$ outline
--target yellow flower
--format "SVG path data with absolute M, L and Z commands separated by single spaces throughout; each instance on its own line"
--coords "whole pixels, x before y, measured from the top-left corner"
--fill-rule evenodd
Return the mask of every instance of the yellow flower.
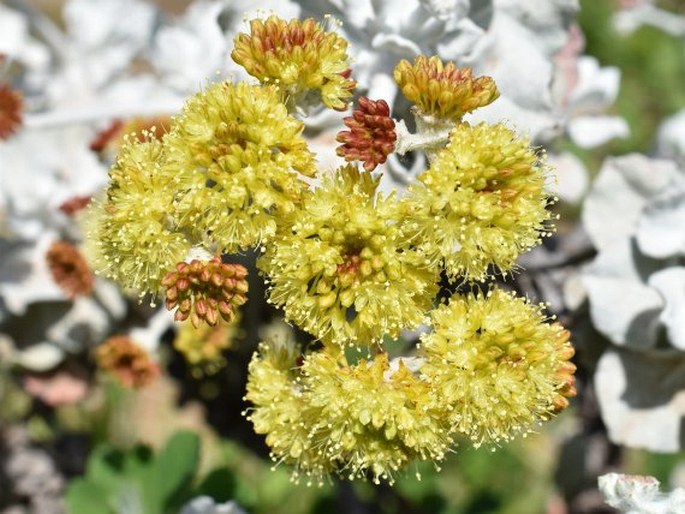
M 417 106 L 421 114 L 457 121 L 461 119 L 463 115 L 483 106 L 490 104 L 500 95 L 492 78 L 485 76 L 474 78 L 470 68 L 458 68 L 451 62 L 444 64 L 438 56 L 429 57 L 419 55 L 411 65 L 407 60 L 399 61 L 394 70 L 394 78 L 406 98 Z
M 425 267 L 411 247 L 403 242 L 397 222 L 397 201 L 394 196 L 385 197 L 376 194 L 377 179 L 349 165 L 323 178 L 321 186 L 305 197 L 301 206 L 284 220 L 282 229 L 268 246 L 258 265 L 268 276 L 270 302 L 285 309 L 285 317 L 318 338 L 341 345 L 380 343 L 384 336 L 397 337 L 402 329 L 419 326 L 437 291 L 437 267 Z
M 316 412 L 310 408 L 303 395 L 302 386 L 298 383 L 300 378 L 300 369 L 298 364 L 300 354 L 294 342 L 289 339 L 276 339 L 260 345 L 249 364 L 246 400 L 254 405 L 243 413 L 253 424 L 255 432 L 259 434 L 266 434 L 266 443 L 271 449 L 271 458 L 277 462 L 284 462 L 294 466 L 293 481 L 299 481 L 301 475 L 305 475 L 308 486 L 314 481 L 321 485 L 324 477 L 333 472 L 333 465 L 313 443 L 309 424 L 315 423 Z
M 541 238 L 552 229 L 551 215 L 547 208 L 549 200 L 544 188 L 547 168 L 526 140 L 518 138 L 511 130 L 500 124 L 496 125 L 480 124 L 474 127 L 464 123 L 458 125 L 452 132 L 448 146 L 438 154 L 428 170 L 419 176 L 419 182 L 411 186 L 403 201 L 405 212 L 404 231 L 431 263 L 443 261 L 449 279 L 484 280 L 490 265 L 496 266 L 501 273 L 511 270 L 520 253 L 539 244 Z
M 330 349 L 308 355 L 300 366 L 296 365 L 296 357 L 290 349 L 271 343 L 262 345 L 251 363 L 247 399 L 255 404 L 249 415 L 258 433 L 266 433 L 274 461 L 294 464 L 298 474 L 303 472 L 319 483 L 326 474 L 334 473 L 349 479 L 362 478 L 369 472 L 377 484 L 382 479 L 392 482 L 394 475 L 415 460 L 441 461 L 451 444 L 448 415 L 431 392 L 429 384 L 411 372 L 401 359 L 391 365 L 386 354 L 378 354 L 373 361 L 362 360 L 354 365 L 349 364 L 340 350 Z M 279 373 L 273 372 L 278 365 Z
M 234 61 L 245 68 L 249 74 L 263 82 L 274 84 L 286 94 L 289 104 L 298 105 L 309 102 L 307 96 L 314 93 L 327 107 L 338 110 L 345 110 L 347 106 L 346 101 L 352 97 L 355 86 L 355 82 L 349 78 L 350 71 L 347 52 L 347 41 L 333 32 L 327 32 L 312 18 L 302 21 L 294 19 L 288 22 L 275 16 L 271 16 L 265 21 L 255 19 L 250 22 L 250 34 L 239 33 L 234 42 L 235 47 L 231 55 Z
M 191 245 L 180 230 L 170 211 L 175 195 L 166 165 L 166 155 L 161 141 L 152 139 L 144 142 L 129 142 L 122 147 L 115 164 L 110 171 L 110 183 L 104 199 L 92 201 L 88 207 L 85 220 L 88 236 L 87 252 L 96 271 L 117 282 L 127 289 L 137 290 L 142 295 L 149 293 L 154 296 L 158 293 L 163 276 L 184 258 Z
M 207 248 L 215 244 L 219 252 L 228 253 L 254 246 L 275 232 L 274 208 L 286 212 L 292 210 L 307 186 L 299 174 L 312 177 L 316 172 L 314 155 L 309 150 L 302 136 L 303 124 L 288 114 L 277 89 L 273 87 L 241 84 L 217 83 L 187 101 L 181 115 L 175 119 L 172 130 L 163 140 L 168 153 L 169 168 L 175 173 L 172 179 L 175 188 L 181 193 L 173 207 L 173 214 L 185 229 L 205 241 Z
M 536 423 L 548 419 L 567 404 L 566 398 L 573 395 L 573 372 L 576 368 L 569 360 L 574 353 L 569 341 L 569 332 L 556 323 L 548 323 L 540 305 L 531 304 L 511 293 L 496 289 L 485 295 L 454 295 L 447 305 L 442 305 L 432 312 L 433 332 L 422 337 L 422 350 L 426 360 L 420 371 L 441 396 L 456 429 L 471 438 L 475 445 L 509 439 L 519 433 L 529 432 Z

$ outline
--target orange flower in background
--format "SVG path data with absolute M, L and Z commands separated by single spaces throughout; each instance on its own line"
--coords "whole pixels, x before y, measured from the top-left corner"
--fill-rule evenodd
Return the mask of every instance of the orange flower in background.
M 150 138 L 161 139 L 168 131 L 171 125 L 171 120 L 170 116 L 156 116 L 152 117 L 138 117 L 132 118 L 126 121 L 120 120 L 115 120 L 111 122 L 109 126 L 97 134 L 90 144 L 90 149 L 95 152 L 115 155 L 122 146 L 126 135 L 132 134 L 135 140 L 142 142 Z
M 137 389 L 147 386 L 159 376 L 161 371 L 158 363 L 153 360 L 147 351 L 127 336 L 113 336 L 108 339 L 99 347 L 95 351 L 95 359 L 98 367 L 111 375 L 124 387 Z
M 77 248 L 72 244 L 62 241 L 55 241 L 50 247 L 46 255 L 46 259 L 51 273 L 54 280 L 65 292 L 72 299 L 81 295 L 88 295 L 92 292 L 94 283 L 94 276 L 86 261 Z
M 6 140 L 15 133 L 22 122 L 23 100 L 21 94 L 5 84 L 0 84 L 0 140 Z

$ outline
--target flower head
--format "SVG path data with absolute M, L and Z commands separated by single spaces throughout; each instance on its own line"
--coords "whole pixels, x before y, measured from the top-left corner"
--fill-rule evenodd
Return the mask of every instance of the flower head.
M 258 265 L 268 276 L 270 301 L 285 310 L 286 317 L 316 337 L 329 342 L 363 345 L 380 342 L 384 336 L 395 337 L 405 328 L 415 327 L 422 322 L 436 292 L 437 267 L 426 267 L 407 243 L 403 242 L 397 221 L 397 201 L 393 196 L 385 197 L 376 194 L 378 180 L 352 166 L 345 166 L 332 175 L 324 177 L 321 186 L 305 197 L 301 206 L 284 221 L 283 228 L 269 245 Z
M 150 384 L 160 373 L 159 366 L 142 347 L 126 336 L 112 336 L 95 350 L 95 359 L 99 368 L 109 373 L 123 386 L 129 388 L 141 388 Z
M 431 262 L 443 260 L 447 274 L 451 279 L 482 280 L 487 276 L 489 266 L 494 264 L 502 273 L 512 269 L 519 254 L 540 243 L 540 237 L 549 233 L 551 214 L 546 208 L 549 202 L 544 188 L 546 167 L 526 140 L 518 138 L 514 132 L 502 125 L 479 124 L 473 127 L 465 123 L 457 126 L 451 134 L 448 146 L 438 154 L 428 170 L 419 176 L 419 183 L 410 187 L 410 192 L 403 200 L 407 213 L 405 229 L 417 246 Z
M 499 93 L 492 78 L 486 76 L 473 78 L 471 68 L 458 68 L 451 62 L 444 64 L 438 56 L 428 57 L 420 55 L 411 64 L 406 60 L 400 61 L 396 66 L 393 74 L 396 81 L 405 97 L 417 106 L 421 114 L 458 121 L 465 114 L 489 104 L 499 97 Z
M 387 354 L 380 354 L 372 361 L 362 360 L 356 364 L 349 364 L 340 350 L 316 352 L 305 357 L 301 366 L 296 365 L 297 353 L 272 343 L 263 343 L 251 363 L 246 399 L 254 404 L 248 415 L 258 433 L 266 433 L 273 459 L 296 465 L 296 476 L 302 472 L 319 481 L 327 474 L 333 473 L 351 479 L 371 474 L 376 482 L 382 479 L 392 481 L 395 474 L 414 459 L 442 461 L 451 443 L 448 417 L 431 392 L 429 384 L 415 375 L 400 360 L 395 367 L 389 364 Z
M 0 84 L 0 140 L 5 140 L 15 133 L 22 122 L 23 102 L 21 94 L 17 92 L 5 84 Z
M 246 294 L 248 289 L 248 284 L 246 280 L 247 271 L 242 265 L 222 263 L 218 256 L 209 261 L 193 260 L 189 263 L 181 262 L 176 265 L 176 271 L 170 271 L 164 277 L 161 283 L 166 289 L 166 307 L 170 310 L 177 309 L 174 317 L 176 321 L 184 321 L 190 317 L 192 325 L 197 328 L 203 321 L 212 326 L 216 325 L 220 317 L 226 322 L 230 322 L 235 316 L 237 307 L 244 304 L 247 300 Z
M 263 82 L 274 84 L 286 94 L 292 103 L 297 104 L 309 94 L 315 92 L 327 107 L 338 110 L 345 110 L 347 99 L 351 98 L 355 87 L 355 81 L 349 78 L 350 71 L 347 52 L 347 41 L 334 32 L 326 32 L 323 27 L 311 18 L 301 21 L 294 19 L 287 22 L 275 16 L 271 16 L 265 21 L 255 19 L 250 22 L 250 34 L 239 34 L 234 41 L 235 47 L 231 55 L 234 61 L 245 68 L 248 73 Z
M 142 295 L 149 293 L 156 295 L 160 289 L 161 281 L 166 272 L 175 268 L 176 263 L 182 261 L 191 246 L 177 224 L 170 210 L 175 197 L 173 188 L 173 172 L 166 167 L 165 152 L 161 142 L 155 139 L 142 142 L 128 142 L 120 151 L 115 164 L 110 171 L 110 183 L 104 199 L 94 200 L 88 207 L 85 222 L 87 226 L 90 245 L 88 249 L 95 270 L 116 281 L 126 288 L 136 290 Z
M 270 86 L 218 83 L 188 100 L 164 142 L 168 155 L 169 168 L 174 171 L 173 184 L 184 193 L 174 205 L 174 214 L 188 231 L 207 242 L 206 246 L 216 245 L 221 253 L 229 253 L 254 246 L 275 232 L 274 210 L 290 212 L 308 186 L 299 174 L 311 177 L 316 173 L 315 160 L 302 137 L 303 124 L 288 114 L 277 89 Z
M 485 295 L 452 296 L 448 305 L 442 305 L 432 312 L 433 332 L 422 337 L 422 349 L 426 360 L 420 371 L 442 397 L 450 412 L 452 421 L 457 430 L 471 438 L 476 445 L 509 439 L 518 433 L 529 431 L 534 424 L 547 419 L 567 404 L 566 398 L 574 394 L 572 374 L 576 367 L 569 361 L 574 352 L 569 340 L 569 332 L 556 323 L 547 323 L 541 306 L 532 304 L 507 292 L 495 289 Z
M 56 241 L 50 247 L 46 255 L 47 263 L 54 280 L 66 293 L 71 298 L 81 295 L 87 295 L 92 292 L 94 283 L 94 278 L 91 270 L 86 261 L 77 248 L 73 245 L 64 241 Z
M 339 132 L 336 139 L 343 144 L 337 149 L 337 154 L 343 157 L 348 161 L 358 160 L 363 162 L 366 170 L 371 171 L 377 166 L 385 162 L 388 155 L 392 153 L 397 136 L 395 132 L 395 123 L 391 117 L 388 104 L 383 100 L 374 101 L 360 96 L 358 108 L 354 110 L 351 117 L 346 117 L 342 120 L 350 130 Z

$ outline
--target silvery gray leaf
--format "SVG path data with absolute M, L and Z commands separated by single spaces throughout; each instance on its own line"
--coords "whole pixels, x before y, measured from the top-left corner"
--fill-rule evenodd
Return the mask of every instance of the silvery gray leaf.
M 685 350 L 685 267 L 681 266 L 675 266 L 664 269 L 653 274 L 649 278 L 649 285 L 656 289 L 662 295 L 665 306 L 660 315 L 660 321 L 665 325 L 670 343 L 681 350 Z
M 680 173 L 672 161 L 652 159 L 640 154 L 632 154 L 607 159 L 601 169 L 585 202 L 582 217 L 584 225 L 595 246 L 600 249 L 610 245 L 614 242 L 631 236 L 635 232 L 642 210 L 651 198 L 660 191 Z
M 595 374 L 595 388 L 603 420 L 607 428 L 610 439 L 615 443 L 656 452 L 675 452 L 683 450 L 685 439 L 681 420 L 685 414 L 685 359 L 681 352 L 636 352 L 620 349 L 606 351 L 599 361 Z
M 681 176 L 652 199 L 645 207 L 639 220 L 636 237 L 641 251 L 654 258 L 666 258 L 674 256 L 685 256 L 685 171 Z
M 589 297 L 591 318 L 598 330 L 615 344 L 644 348 L 652 347 L 656 344 L 659 332 L 659 315 L 664 303 L 658 292 L 647 284 L 646 279 L 652 271 L 658 269 L 660 264 L 641 255 L 634 242 L 629 239 L 620 239 L 609 246 L 601 249 L 596 259 L 583 273 L 582 281 Z

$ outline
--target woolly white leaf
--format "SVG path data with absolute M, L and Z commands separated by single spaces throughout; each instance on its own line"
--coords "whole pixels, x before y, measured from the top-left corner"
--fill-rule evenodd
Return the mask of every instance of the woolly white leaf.
M 680 352 L 665 352 L 651 353 L 635 352 L 617 349 L 605 352 L 599 360 L 595 374 L 595 388 L 603 420 L 607 428 L 609 437 L 614 443 L 657 452 L 676 452 L 682 449 L 685 437 L 681 432 L 681 420 L 685 413 L 685 360 Z
M 642 210 L 649 200 L 680 173 L 672 161 L 652 159 L 639 154 L 631 154 L 626 156 L 607 159 L 601 169 L 585 202 L 582 217 L 584 225 L 594 245 L 601 249 L 617 241 L 631 236 L 635 231 Z
M 681 350 L 685 350 L 685 310 L 685 267 L 680 266 L 676 267 L 670 267 L 652 274 L 649 279 L 649 285 L 653 287 L 662 295 L 665 306 L 661 313 L 660 318 L 661 322 L 666 326 L 669 340 L 672 344 Z
M 634 243 L 627 239 L 615 241 L 611 246 L 603 248 L 593 263 L 585 270 L 582 280 L 590 300 L 590 312 L 593 323 L 600 332 L 616 344 L 643 348 L 654 346 L 657 341 L 659 313 L 663 306 L 663 300 L 656 290 L 645 283 L 641 274 L 658 268 L 658 263 L 653 263 L 641 256 Z

